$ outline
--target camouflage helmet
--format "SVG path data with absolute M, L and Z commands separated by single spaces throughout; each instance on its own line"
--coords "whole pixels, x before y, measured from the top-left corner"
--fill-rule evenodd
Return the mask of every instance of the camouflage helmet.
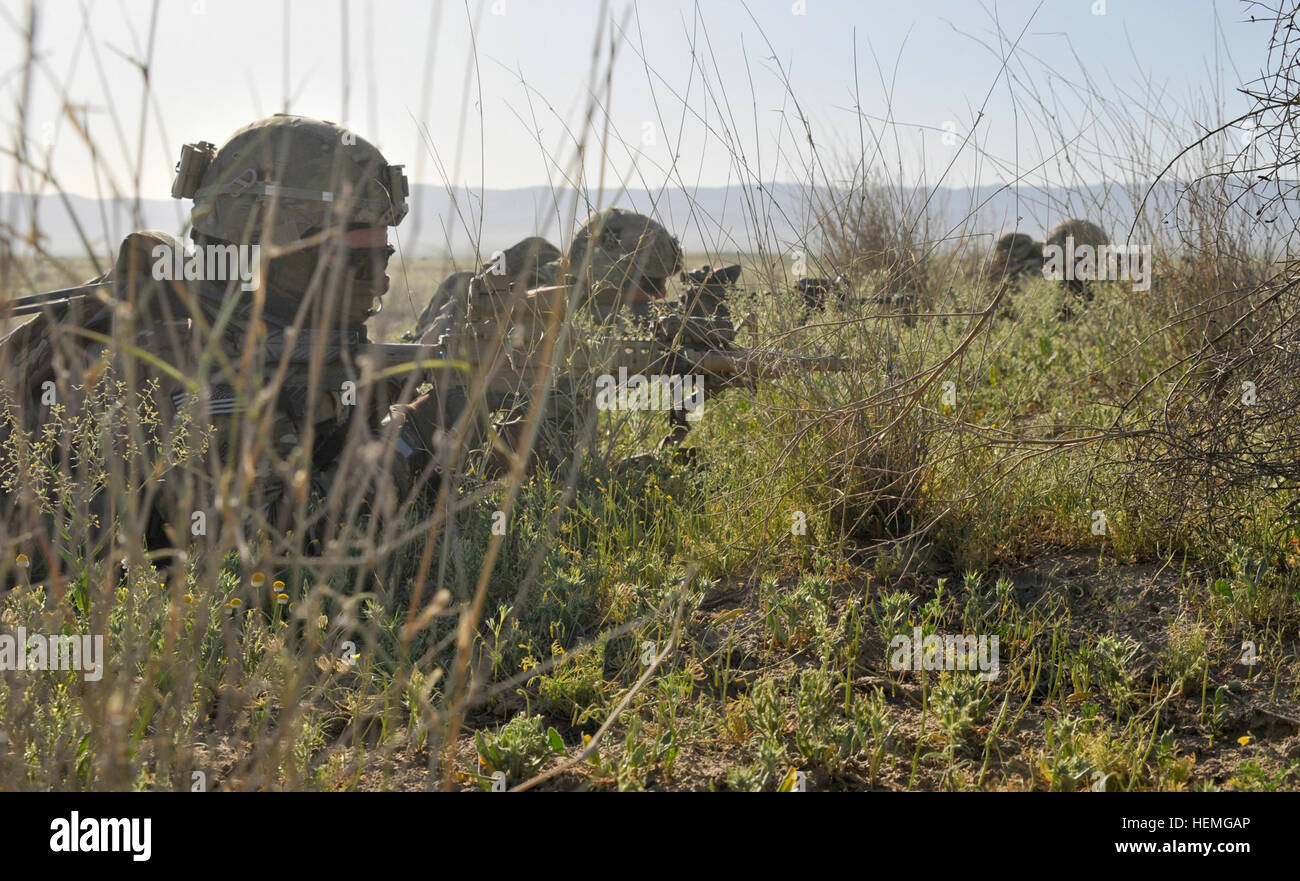
M 1076 247 L 1085 244 L 1095 247 L 1109 243 L 1108 237 L 1101 227 L 1087 220 L 1076 218 L 1071 218 L 1057 224 L 1051 231 L 1046 240 L 1045 245 L 1055 245 L 1063 249 L 1066 247 L 1067 238 L 1072 238 Z
M 195 232 L 227 242 L 287 244 L 327 228 L 398 225 L 407 213 L 408 184 L 402 166 L 390 165 L 372 143 L 329 121 L 278 113 L 240 129 L 219 149 L 207 142 L 184 145 L 171 196 L 194 199 L 191 221 Z
M 578 227 L 568 254 L 569 273 L 594 285 L 603 284 L 625 291 L 638 285 L 660 294 L 666 280 L 680 271 L 682 264 L 682 251 L 678 241 L 661 224 L 646 216 L 619 208 L 609 208 L 592 214 Z
M 1018 255 L 1032 251 L 1039 244 L 1028 234 L 1016 232 L 1009 232 L 1002 235 L 996 240 L 995 251 L 1002 254 Z
M 554 283 L 554 275 L 548 267 L 561 257 L 560 249 L 544 238 L 537 236 L 529 236 L 503 251 L 495 253 L 490 265 L 484 267 L 484 271 L 499 271 L 512 280 L 531 286 Z
M 1017 232 L 1009 232 L 999 236 L 987 265 L 987 270 L 990 278 L 1000 285 L 1007 286 L 1017 284 L 1021 276 L 1025 276 L 1042 273 L 1044 256 L 1043 243 L 1036 241 L 1028 234 Z

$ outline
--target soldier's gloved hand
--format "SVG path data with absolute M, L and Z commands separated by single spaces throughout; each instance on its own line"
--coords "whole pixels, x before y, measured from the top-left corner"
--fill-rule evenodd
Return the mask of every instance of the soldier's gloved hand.
M 455 433 L 458 422 L 468 405 L 464 389 L 454 387 L 440 391 L 432 391 L 404 407 L 405 411 L 402 436 L 415 450 L 414 464 L 419 466 L 414 473 L 422 473 L 426 470 L 435 475 L 443 475 L 455 458 Z M 465 450 L 477 449 L 483 442 L 480 422 L 476 417 L 466 425 L 461 443 Z
M 408 493 L 413 486 L 418 491 L 430 486 L 436 487 L 439 476 L 445 471 L 447 452 L 438 440 L 446 435 L 441 429 L 442 422 L 454 419 L 459 412 L 449 414 L 443 411 L 436 396 L 427 393 L 409 404 L 393 405 L 380 427 L 394 446 L 394 470 L 398 461 L 402 464 Z
M 392 406 L 388 414 L 379 426 L 379 440 L 383 443 L 385 450 L 391 448 L 392 452 L 388 470 L 394 488 L 402 501 L 408 498 L 416 481 L 428 460 L 428 451 L 411 416 L 413 404 Z

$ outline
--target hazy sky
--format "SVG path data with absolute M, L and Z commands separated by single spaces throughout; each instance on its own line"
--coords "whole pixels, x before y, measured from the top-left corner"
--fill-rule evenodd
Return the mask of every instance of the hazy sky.
M 1160 121 L 1179 110 L 1236 115 L 1246 108 L 1236 88 L 1257 76 L 1266 58 L 1267 26 L 1247 23 L 1242 4 L 1204 0 L 1117 0 L 838 2 L 831 0 L 656 0 L 652 2 L 457 2 L 292 0 L 161 0 L 152 31 L 151 87 L 141 128 L 142 78 L 138 64 L 149 52 L 153 4 L 136 0 L 37 3 L 38 57 L 25 127 L 20 122 L 28 5 L 17 0 L 0 0 L 0 144 L 10 151 L 21 137 L 42 163 L 48 150 L 61 187 L 75 193 L 133 192 L 138 161 L 142 195 L 166 196 L 180 143 L 203 139 L 220 143 L 242 124 L 280 110 L 324 117 L 357 129 L 421 182 L 510 187 L 562 182 L 575 166 L 576 138 L 588 129 L 587 182 L 600 179 L 599 141 L 609 125 L 606 178 L 648 187 L 807 179 L 810 166 L 835 170 L 837 158 L 867 156 L 869 165 L 956 184 L 1001 182 L 1041 166 L 1045 174 L 1062 174 L 1062 138 L 1076 155 L 1108 152 L 1096 125 L 1117 113 L 1146 127 L 1154 152 L 1166 149 Z M 78 108 L 98 149 L 98 160 L 59 109 L 65 100 Z M 14 164 L 0 158 L 0 190 L 16 189 Z M 1108 169 L 1086 158 L 1076 176 L 1098 177 Z M 1082 98 L 1070 85 L 1083 82 L 1089 76 L 1095 95 Z M 1049 111 L 1060 132 L 1041 121 Z M 583 124 L 594 99 L 593 125 Z M 964 145 L 982 106 L 985 114 Z

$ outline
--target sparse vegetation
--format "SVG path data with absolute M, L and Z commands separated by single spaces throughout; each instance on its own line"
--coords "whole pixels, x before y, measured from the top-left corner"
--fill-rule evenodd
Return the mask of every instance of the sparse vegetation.
M 1292 471 L 1300 410 L 1292 396 L 1244 417 L 1237 388 L 1255 375 L 1260 396 L 1282 388 L 1295 354 L 1298 287 L 1214 183 L 1222 152 L 1193 170 L 1200 184 L 1180 206 L 1194 242 L 1137 219 L 1155 253 L 1153 289 L 1100 281 L 1066 311 L 1067 288 L 1038 277 L 1007 287 L 983 273 L 978 229 L 936 230 L 912 191 L 851 160 L 839 176 L 809 173 L 811 274 L 843 277 L 856 293 L 813 314 L 792 286 L 777 243 L 757 238 L 734 252 L 749 282 L 734 294 L 732 314 L 754 313 L 739 341 L 853 359 L 851 373 L 789 372 L 711 397 L 683 452 L 662 445 L 663 413 L 598 413 L 579 429 L 577 447 L 524 468 L 501 467 L 491 438 L 384 518 L 366 514 L 360 450 L 323 490 L 345 513 L 312 553 L 303 535 L 248 527 L 233 513 L 171 561 L 148 553 L 143 541 L 155 493 L 173 492 L 191 466 L 238 499 L 248 462 L 218 462 L 205 427 L 185 424 L 167 431 L 107 362 L 72 380 L 88 394 L 82 409 L 56 409 L 42 436 L 29 437 L 0 409 L 0 494 L 32 502 L 26 530 L 0 541 L 0 624 L 6 632 L 104 636 L 109 657 L 99 682 L 70 670 L 0 674 L 0 789 L 187 789 L 196 770 L 216 789 L 490 789 L 499 773 L 508 787 L 568 789 L 1183 790 L 1294 790 L 1300 783 L 1300 539 Z M 893 664 L 892 642 L 963 634 L 996 640 L 993 671 Z M 410 258 L 372 334 L 396 339 L 451 268 L 448 260 Z M 49 254 L 23 261 L 0 248 L 6 299 L 57 276 Z M 1133 171 L 1154 182 L 1167 160 L 1132 145 Z M 1106 104 L 1113 149 L 1136 132 Z M 268 429 L 254 406 L 240 436 L 250 443 Z M 29 577 L 36 557 L 60 559 L 55 571 Z M 68 275 L 91 274 L 89 262 L 59 262 Z M 1044 139 L 1062 138 L 1059 122 L 1044 122 Z M 754 202 L 755 230 L 772 206 Z M 719 262 L 719 248 L 686 262 Z

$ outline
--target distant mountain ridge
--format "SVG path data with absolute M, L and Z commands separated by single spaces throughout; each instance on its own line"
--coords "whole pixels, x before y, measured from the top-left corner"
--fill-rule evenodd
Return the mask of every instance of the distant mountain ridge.
M 398 239 L 406 256 L 455 255 L 488 254 L 530 235 L 543 235 L 562 247 L 570 240 L 572 218 L 583 219 L 592 205 L 585 199 L 575 206 L 575 191 L 554 191 L 546 187 L 476 190 L 413 185 L 410 214 L 398 230 Z M 653 214 L 677 234 L 688 252 L 782 251 L 799 248 L 817 224 L 807 188 L 796 183 L 657 190 L 629 189 L 598 201 Z M 941 188 L 933 192 L 914 188 L 901 191 L 910 216 L 920 216 L 925 205 L 932 240 L 972 235 L 993 237 L 1014 227 L 1041 238 L 1052 225 L 1070 215 L 1099 220 L 1114 237 L 1122 238 L 1133 215 L 1132 189 L 1116 185 L 1044 191 L 1028 187 Z M 60 256 L 86 255 L 86 244 L 102 256 L 112 255 L 122 238 L 131 230 L 152 228 L 178 233 L 186 228 L 189 204 L 169 199 L 122 200 L 102 200 L 76 195 L 26 195 L 0 193 L 0 225 L 18 251 L 29 233 L 34 213 L 44 249 Z M 1163 182 L 1157 189 L 1156 204 L 1171 205 L 1176 185 Z

